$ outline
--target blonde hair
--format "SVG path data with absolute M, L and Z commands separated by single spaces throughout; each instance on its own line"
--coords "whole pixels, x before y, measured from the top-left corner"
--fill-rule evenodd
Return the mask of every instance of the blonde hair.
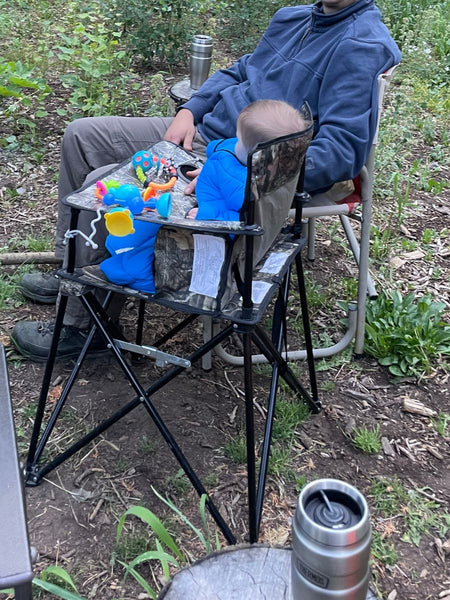
M 260 100 L 252 103 L 242 110 L 238 117 L 237 124 L 238 136 L 244 149 L 249 152 L 259 143 L 301 131 L 306 128 L 306 124 L 299 111 L 284 101 L 274 100 Z

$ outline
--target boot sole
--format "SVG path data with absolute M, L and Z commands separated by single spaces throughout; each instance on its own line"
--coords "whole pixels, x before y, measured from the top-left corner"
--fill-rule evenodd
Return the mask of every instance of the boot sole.
M 56 304 L 57 298 L 57 294 L 53 296 L 45 295 L 35 294 L 24 288 L 19 287 L 21 294 L 28 299 L 32 300 L 34 302 L 41 304 L 46 304 L 50 305 L 52 304 Z
M 36 354 L 30 351 L 23 349 L 14 338 L 11 334 L 10 339 L 16 350 L 25 358 L 30 360 L 34 362 L 43 363 L 48 362 L 48 356 L 44 356 Z M 87 355 L 91 358 L 99 358 L 106 355 L 110 353 L 110 351 L 107 347 L 103 349 L 93 350 L 88 350 Z M 81 349 L 76 352 L 70 354 L 66 354 L 62 356 L 57 354 L 55 360 L 59 362 L 62 361 L 77 359 L 81 351 Z

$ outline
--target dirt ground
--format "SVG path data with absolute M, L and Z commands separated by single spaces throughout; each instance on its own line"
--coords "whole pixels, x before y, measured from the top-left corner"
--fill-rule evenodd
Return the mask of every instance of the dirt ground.
M 426 529 L 417 545 L 405 539 L 404 515 L 409 511 L 405 502 L 400 514 L 386 517 L 375 506 L 373 482 L 398 478 L 405 488 L 439 505 L 441 513 L 447 513 L 450 499 L 450 439 L 437 434 L 430 417 L 404 411 L 404 399 L 414 399 L 437 412 L 450 412 L 450 384 L 448 372 L 439 368 L 428 380 L 393 383 L 386 370 L 369 357 L 321 363 L 318 375 L 323 411 L 297 428 L 289 459 L 289 473 L 269 476 L 259 541 L 288 547 L 290 540 L 290 524 L 298 494 L 298 482 L 331 476 L 350 482 L 366 495 L 373 512 L 373 527 L 381 539 L 394 546 L 398 557 L 393 564 L 373 557 L 373 587 L 384 600 L 437 600 L 450 586 L 448 547 L 449 533 L 441 521 Z M 138 408 L 53 472 L 37 487 L 26 487 L 30 537 L 39 554 L 37 570 L 48 564 L 58 563 L 72 574 L 83 597 L 100 599 L 145 598 L 140 588 L 129 580 L 123 585 L 121 566 L 112 564 L 113 552 L 130 562 L 132 541 L 126 550 L 117 548 L 115 538 L 118 519 L 132 505 L 144 505 L 169 522 L 183 548 L 194 560 L 202 555 L 202 549 L 190 533 L 173 519 L 151 490 L 152 486 L 162 494 L 169 494 L 179 509 L 199 524 L 198 498 L 180 475 L 179 467 L 143 407 Z M 243 431 L 244 413 L 242 371 L 215 358 L 210 372 L 195 365 L 154 396 L 156 406 L 199 476 L 210 482 L 208 490 L 241 543 L 247 540 L 246 497 L 245 466 L 231 462 L 223 448 Z M 25 181 L 15 167 L 18 158 L 5 155 L 0 174 L 0 198 L 10 207 L 0 226 L 0 247 L 13 238 L 24 239 L 25 235 L 51 234 L 55 217 L 55 179 L 61 124 L 45 137 L 46 156 L 40 165 L 28 171 Z M 51 438 L 50 455 L 122 405 L 131 392 L 117 365 L 108 358 L 87 361 Z M 33 415 L 43 375 L 43 365 L 21 361 L 10 351 L 9 370 L 20 452 L 25 457 L 31 433 Z M 7 345 L 9 333 L 18 319 L 51 319 L 54 309 L 24 302 L 0 312 L 1 341 Z M 340 250 L 322 234 L 318 241 L 318 253 L 322 258 L 306 268 L 324 283 L 335 281 L 342 267 L 333 258 Z M 355 447 L 350 436 L 356 427 L 379 427 L 384 443 L 382 452 L 368 455 Z M 437 202 L 433 197 L 421 197 L 416 211 L 406 223 L 409 235 L 418 239 L 423 228 L 434 226 L 426 211 Z M 185 355 L 202 341 L 199 326 L 194 325 L 171 345 L 169 351 Z M 426 275 L 428 266 L 415 263 L 397 271 L 398 278 L 416 278 L 419 292 L 428 285 L 419 278 Z M 261 425 L 268 379 L 260 370 L 256 378 L 257 426 Z M 70 373 L 70 364 L 58 363 L 52 378 L 50 406 Z M 146 337 L 150 338 L 176 314 L 168 317 L 157 311 L 146 316 Z M 432 215 L 441 228 L 449 225 L 448 197 Z M 153 381 L 160 369 L 145 362 L 136 368 L 145 383 Z M 138 309 L 130 300 L 124 321 L 125 331 L 131 333 Z M 316 325 L 340 328 L 332 314 L 321 311 L 316 315 Z M 143 532 L 136 523 L 128 526 L 129 540 L 141 541 Z M 445 272 L 448 257 L 435 258 Z M 15 196 L 7 195 L 13 189 L 21 191 Z M 32 196 L 33 203 L 21 201 Z

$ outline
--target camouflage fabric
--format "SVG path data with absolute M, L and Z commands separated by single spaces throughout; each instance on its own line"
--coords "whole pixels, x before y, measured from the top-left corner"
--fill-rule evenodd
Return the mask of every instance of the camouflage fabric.
M 251 203 L 253 203 L 256 223 L 262 227 L 264 234 L 253 238 L 253 267 L 268 252 L 286 221 L 296 188 L 299 174 L 306 150 L 312 135 L 311 129 L 305 136 L 284 139 L 263 145 L 252 154 L 247 185 L 249 190 L 241 212 L 243 219 Z M 192 274 L 192 268 L 194 257 L 193 231 L 162 228 L 158 234 L 155 246 L 155 274 L 156 298 L 183 304 L 199 310 L 216 312 L 225 310 L 230 301 L 236 302 L 236 284 L 231 266 L 237 264 L 243 280 L 245 259 L 245 236 L 223 236 L 227 248 L 221 276 L 223 280 L 216 297 L 212 297 L 194 293 L 189 290 Z
M 162 224 L 157 236 L 154 251 L 155 255 L 154 266 L 156 292 L 154 299 L 163 304 L 179 305 L 180 310 L 219 313 L 225 311 L 229 302 L 234 305 L 229 314 L 234 314 L 240 303 L 234 276 L 234 266 L 238 268 L 243 279 L 245 261 L 249 259 L 245 252 L 247 236 L 238 234 L 246 231 L 246 226 L 252 225 L 252 232 L 259 234 L 251 237 L 250 245 L 253 249 L 252 269 L 268 253 L 284 224 L 291 207 L 305 153 L 312 136 L 312 121 L 310 113 L 306 110 L 304 116 L 307 127 L 304 132 L 259 145 L 250 157 L 245 199 L 241 213 L 242 222 L 200 221 L 184 218 L 187 213 L 196 203 L 195 196 L 185 196 L 183 191 L 187 181 L 183 168 L 191 170 L 202 164 L 193 154 L 170 142 L 162 141 L 149 148 L 150 152 L 171 159 L 178 172 L 178 179 L 172 192 L 172 212 L 166 220 L 153 212 L 145 212 L 135 218 Z M 225 250 L 221 266 L 217 267 L 221 279 L 214 297 L 190 291 L 193 274 L 195 235 L 218 235 L 224 242 Z M 65 198 L 65 202 L 72 207 L 94 211 L 107 209 L 95 196 L 95 184 L 91 184 Z M 129 160 L 102 178 L 106 180 L 114 179 L 122 183 L 139 183 Z M 252 223 L 247 220 L 252 211 L 254 216 Z

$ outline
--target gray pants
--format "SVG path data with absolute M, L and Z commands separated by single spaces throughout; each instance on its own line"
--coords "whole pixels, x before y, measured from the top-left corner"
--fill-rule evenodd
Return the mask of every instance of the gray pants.
M 162 139 L 173 118 L 169 117 L 94 117 L 75 120 L 67 128 L 62 141 L 58 194 L 59 199 L 55 254 L 59 258 L 64 259 L 66 247 L 63 242 L 65 232 L 69 229 L 71 210 L 61 201 L 69 194 L 80 187 L 87 181 L 95 181 L 111 167 L 128 159 L 137 151 L 148 148 Z M 104 243 L 107 233 L 102 223 L 97 229 L 96 241 L 99 247 L 95 250 L 85 244 L 80 235 L 77 239 L 76 268 L 99 263 L 108 255 Z M 74 297 L 69 297 L 64 324 L 84 328 L 88 326 L 89 319 L 80 301 Z M 94 214 L 82 210 L 78 220 L 78 228 L 88 235 L 91 231 L 90 224 Z M 193 152 L 201 158 L 205 158 L 206 143 L 197 132 L 193 142 Z M 118 300 L 110 306 L 110 314 L 114 317 L 118 316 L 122 303 Z

